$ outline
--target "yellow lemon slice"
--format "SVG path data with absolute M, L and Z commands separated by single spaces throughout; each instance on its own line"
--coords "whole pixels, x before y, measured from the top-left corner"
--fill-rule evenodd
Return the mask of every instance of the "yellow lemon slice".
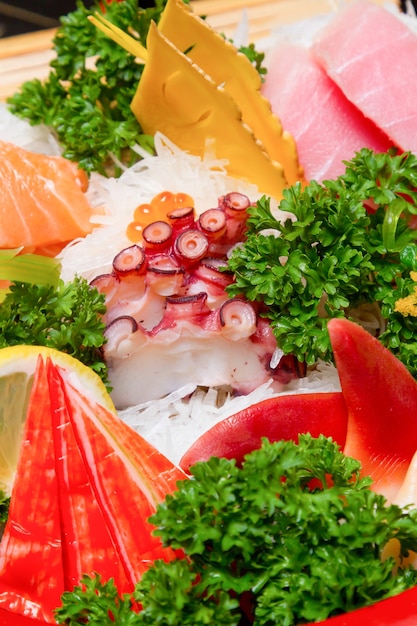
M 116 412 L 112 401 L 100 377 L 88 367 L 69 355 L 51 348 L 37 346 L 18 345 L 0 349 L 0 489 L 10 495 L 18 460 L 33 380 L 33 376 L 39 354 L 45 358 L 50 357 L 54 363 L 59 365 L 70 373 L 72 383 L 83 391 L 85 395 L 112 411 Z

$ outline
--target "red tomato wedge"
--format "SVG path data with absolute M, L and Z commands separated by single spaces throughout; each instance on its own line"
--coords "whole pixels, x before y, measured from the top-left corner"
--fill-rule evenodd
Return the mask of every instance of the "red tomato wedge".
M 417 383 L 407 369 L 391 352 L 359 325 L 346 319 L 333 319 L 327 324 L 343 393 L 348 411 L 348 427 L 344 453 L 359 460 L 362 465 L 362 473 L 373 478 L 373 488 L 386 496 L 388 500 L 392 500 L 404 480 L 408 467 L 417 448 Z
M 269 398 L 243 410 L 218 423 L 199 438 L 182 457 L 180 465 L 186 472 L 196 461 L 204 461 L 213 456 L 234 458 L 239 462 L 243 461 L 244 456 L 261 445 L 261 439 L 265 437 L 272 441 L 283 439 L 297 440 L 298 434 L 308 432 L 315 437 L 322 434 L 333 438 L 340 446 L 344 445 L 347 427 L 347 408 L 342 394 L 338 392 L 332 393 L 316 393 L 285 395 Z

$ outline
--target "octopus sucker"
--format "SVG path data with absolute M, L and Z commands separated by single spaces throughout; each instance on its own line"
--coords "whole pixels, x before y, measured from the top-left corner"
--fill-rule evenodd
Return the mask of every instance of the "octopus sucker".
M 108 363 L 110 383 L 117 392 L 112 398 L 118 408 L 154 400 L 188 385 L 211 387 L 229 386 L 235 394 L 249 393 L 265 382 L 271 382 L 278 391 L 293 378 L 299 377 L 301 369 L 287 359 L 277 359 L 278 347 L 261 303 L 251 303 L 240 297 L 230 298 L 226 289 L 235 279 L 227 267 L 227 255 L 234 246 L 244 240 L 250 199 L 242 193 L 233 192 L 218 198 L 218 205 L 198 215 L 193 206 L 180 206 L 168 210 L 143 228 L 143 241 L 121 250 L 114 259 L 112 273 L 94 278 L 92 284 L 105 295 L 107 309 L 104 319 L 106 323 L 104 357 Z

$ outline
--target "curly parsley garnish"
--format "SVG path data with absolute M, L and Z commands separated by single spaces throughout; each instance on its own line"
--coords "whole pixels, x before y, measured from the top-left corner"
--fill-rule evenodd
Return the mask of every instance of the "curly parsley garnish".
M 2 533 L 2 530 L 7 521 L 8 517 L 10 502 L 10 496 L 6 495 L 6 493 L 0 490 L 0 538 Z
M 265 315 L 270 321 L 279 346 L 287 354 L 293 354 L 301 361 L 311 365 L 319 359 L 329 360 L 333 357 L 327 330 L 328 318 L 350 316 L 352 309 L 376 302 L 387 325 L 380 339 L 417 375 L 415 338 L 417 329 L 417 317 L 405 317 L 396 310 L 395 301 L 412 293 L 415 283 L 409 275 L 410 270 L 417 269 L 417 231 L 410 227 L 410 221 L 417 211 L 417 157 L 409 153 L 398 155 L 391 153 L 376 154 L 364 148 L 346 165 L 346 173 L 335 180 L 318 183 L 314 181 L 304 188 L 299 184 L 285 190 L 279 208 L 293 216 L 281 223 L 271 213 L 269 200 L 264 197 L 249 212 L 247 240 L 233 251 L 228 265 L 235 275 L 235 283 L 227 288 L 230 296 L 243 294 L 247 299 L 266 304 Z M 415 343 L 410 355 L 408 348 L 411 340 Z
M 97 11 L 103 14 L 103 6 L 107 18 L 117 26 L 127 31 L 144 44 L 151 20 L 158 21 L 166 0 L 156 0 L 153 8 L 141 9 L 138 0 L 124 0 L 120 2 L 96 1 L 90 9 L 78 0 L 76 10 L 61 18 L 61 24 L 52 42 L 56 57 L 51 63 L 52 69 L 45 83 L 36 79 L 24 83 L 19 91 L 7 100 L 12 113 L 29 120 L 34 124 L 45 124 L 53 128 L 64 148 L 64 156 L 79 163 L 87 171 L 93 170 L 105 173 L 105 168 L 116 159 L 130 165 L 140 158 L 133 148 L 137 143 L 149 151 L 153 151 L 153 139 L 143 133 L 130 108 L 143 67 L 135 58 L 121 47 L 116 45 L 89 22 L 88 16 Z
M 150 519 L 164 544 L 184 551 L 186 557 L 169 562 L 157 561 L 142 577 L 131 596 L 118 597 L 113 581 L 84 577 L 80 586 L 62 596 L 63 605 L 56 612 L 57 622 L 72 625 L 83 623 L 82 618 L 93 626 L 112 624 L 114 614 L 119 625 L 133 624 L 150 626 L 159 623 L 187 626 L 210 624 L 234 626 L 253 623 L 259 626 L 282 624 L 289 626 L 321 620 L 377 601 L 401 592 L 416 583 L 416 571 L 400 562 L 408 551 L 417 549 L 417 510 L 403 510 L 395 505 L 388 505 L 384 497 L 370 490 L 371 478 L 359 476 L 360 463 L 342 453 L 334 442 L 322 436 L 316 439 L 308 435 L 300 435 L 298 444 L 291 441 L 263 442 L 262 448 L 249 454 L 240 468 L 233 460 L 215 458 L 193 465 L 191 479 L 179 482 L 177 491 L 167 497 Z M 393 576 L 394 558 L 382 559 L 382 550 L 392 538 L 399 540 L 401 557 L 397 574 Z M 131 609 L 133 601 L 139 603 L 143 609 L 136 615 Z
M 23 282 L 16 282 L 11 285 L 0 305 L 0 348 L 19 344 L 46 346 L 68 353 L 90 367 L 107 383 L 107 367 L 102 358 L 101 348 L 104 343 L 104 333 L 105 325 L 102 318 L 105 311 L 104 295 L 99 293 L 97 289 L 90 287 L 85 279 L 77 277 L 71 282 L 64 283 L 61 279 L 57 285 L 40 285 Z

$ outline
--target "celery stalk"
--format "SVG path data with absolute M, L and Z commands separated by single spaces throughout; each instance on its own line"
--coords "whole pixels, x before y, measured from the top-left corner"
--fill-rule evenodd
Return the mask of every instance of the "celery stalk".
M 37 284 L 57 286 L 60 278 L 60 264 L 57 259 L 36 254 L 20 254 L 21 248 L 6 250 L 0 250 L 0 280 L 5 280 L 13 282 L 28 282 L 33 284 Z

